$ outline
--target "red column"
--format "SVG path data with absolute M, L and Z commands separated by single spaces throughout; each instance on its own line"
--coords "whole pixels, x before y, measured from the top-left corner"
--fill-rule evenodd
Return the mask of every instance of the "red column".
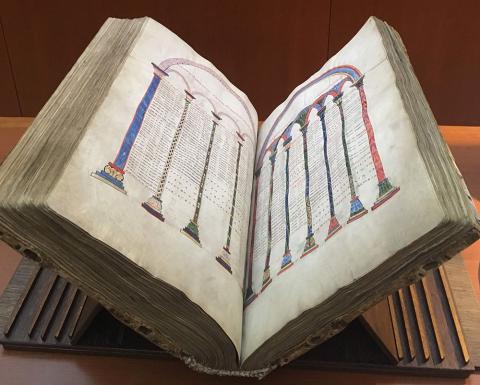
M 363 85 L 363 76 L 353 84 L 358 90 L 361 102 L 361 109 L 362 117 L 367 135 L 370 149 L 371 157 L 374 165 L 378 183 L 379 191 L 379 195 L 376 201 L 372 207 L 373 211 L 398 192 L 401 189 L 392 185 L 387 177 L 386 177 L 381 159 L 375 141 L 374 131 L 368 115 L 367 102 Z

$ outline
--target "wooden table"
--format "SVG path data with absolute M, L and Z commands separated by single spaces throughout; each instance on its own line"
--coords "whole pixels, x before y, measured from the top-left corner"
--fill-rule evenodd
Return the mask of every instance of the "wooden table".
M 174 359 L 170 360 L 141 359 L 52 353 L 5 351 L 0 347 L 0 384 L 17 385 L 46 385 L 67 384 L 76 385 L 99 384 L 140 384 L 144 385 L 155 384 L 258 384 L 258 380 L 252 379 L 226 378 L 210 376 L 193 372 L 182 363 Z M 285 368 L 280 368 L 267 377 L 261 384 L 287 384 L 291 383 L 312 384 L 366 384 L 480 384 L 480 375 L 473 375 L 466 379 L 454 379 L 384 375 L 319 371 Z M 450 147 L 480 211 L 480 127 L 442 127 L 442 132 Z M 0 118 L 0 160 L 4 158 L 31 122 L 32 118 Z M 21 258 L 19 254 L 0 243 L 0 293 L 3 291 Z M 479 267 L 480 263 L 480 241 L 462 253 L 472 281 L 480 305 Z

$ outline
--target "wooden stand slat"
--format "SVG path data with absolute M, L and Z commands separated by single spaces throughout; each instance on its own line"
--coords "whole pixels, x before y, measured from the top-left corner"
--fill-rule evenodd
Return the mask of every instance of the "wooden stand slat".
M 463 358 L 458 359 L 458 352 L 462 350 L 454 322 L 450 322 L 450 307 L 443 306 L 449 301 L 445 290 L 449 290 L 452 303 L 456 294 L 448 286 L 434 284 L 433 275 L 429 274 L 420 284 L 411 286 L 390 296 L 348 326 L 345 330 L 291 363 L 292 367 L 319 369 L 334 369 L 465 377 L 474 370 L 474 365 Z M 98 354 L 140 356 L 150 356 L 168 358 L 167 354 L 122 324 L 83 292 L 49 270 L 32 266 L 35 262 L 21 263 L 0 301 L 0 330 L 5 330 L 9 323 L 8 331 L 0 340 L 6 349 L 26 349 L 80 352 Z M 453 311 L 459 324 L 461 318 L 453 307 Z M 414 354 L 422 350 L 423 354 Z M 407 349 L 411 354 L 404 354 Z M 468 342 L 464 339 L 465 348 Z
M 414 310 L 414 312 L 418 327 L 420 336 L 420 340 L 422 348 L 423 356 L 425 361 L 429 360 L 430 356 L 430 351 L 428 343 L 426 329 L 422 313 L 420 306 L 420 303 L 418 298 L 415 284 L 410 284 L 409 289 L 412 299 Z
M 434 312 L 433 307 L 430 290 L 427 281 L 424 277 L 421 281 L 422 286 L 426 300 L 427 308 L 428 306 L 428 311 L 432 325 L 435 341 L 436 346 L 438 350 L 440 358 L 443 361 L 445 358 L 445 350 L 440 331 L 438 327 L 438 323 L 437 318 Z
M 448 303 L 450 311 L 455 327 L 456 334 L 461 348 L 462 353 L 465 363 L 467 363 L 470 361 L 470 357 L 465 339 L 460 322 L 456 307 L 454 301 L 451 289 L 443 266 L 440 266 L 438 270 Z

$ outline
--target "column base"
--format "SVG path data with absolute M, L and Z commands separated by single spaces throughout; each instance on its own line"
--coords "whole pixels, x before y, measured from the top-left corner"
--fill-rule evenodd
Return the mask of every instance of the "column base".
M 315 241 L 313 232 L 312 234 L 309 234 L 306 238 L 306 242 L 304 247 L 304 251 L 300 258 L 303 258 L 318 248 L 318 246 Z
M 162 201 L 158 198 L 155 196 L 151 196 L 147 201 L 142 203 L 142 207 L 148 212 L 163 222 L 165 219 L 161 212 L 162 208 Z
M 103 182 L 121 192 L 126 194 L 126 192 L 123 183 L 123 171 L 119 170 L 113 163 L 109 162 L 104 168 L 103 170 L 98 170 L 95 172 L 91 172 L 91 176 Z
M 261 291 L 262 292 L 269 286 L 272 281 L 271 277 L 270 276 L 270 271 L 269 266 L 265 271 L 264 269 L 263 280 Z
M 201 247 L 201 243 L 199 237 L 198 225 L 194 222 L 190 220 L 190 223 L 184 228 L 180 231 L 196 243 Z
M 249 305 L 257 298 L 258 294 L 255 294 L 252 289 L 251 287 L 248 287 L 245 294 L 244 304 L 244 308 L 245 308 Z
M 368 210 L 365 209 L 363 205 L 358 196 L 353 196 L 351 202 L 351 207 L 350 216 L 347 222 L 348 223 L 350 223 L 358 219 L 366 214 L 367 214 Z
M 372 211 L 376 209 L 397 193 L 400 189 L 400 187 L 394 187 L 386 177 L 383 181 L 379 182 L 378 187 L 379 185 L 379 196 L 374 204 L 371 209 Z
M 287 250 L 283 256 L 280 271 L 276 274 L 279 275 L 289 268 L 293 265 L 292 258 L 290 250 Z
M 230 264 L 230 254 L 229 250 L 225 247 L 224 247 L 220 255 L 216 257 L 217 262 L 231 274 L 232 274 L 232 270 Z
M 328 231 L 327 236 L 325 239 L 325 241 L 329 239 L 339 231 L 342 227 L 338 222 L 338 221 L 335 216 L 333 217 L 331 217 Z

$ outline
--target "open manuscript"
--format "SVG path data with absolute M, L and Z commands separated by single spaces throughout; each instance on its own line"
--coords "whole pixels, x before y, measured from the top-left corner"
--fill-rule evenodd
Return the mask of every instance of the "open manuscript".
M 26 255 L 58 270 L 132 328 L 196 369 L 211 373 L 261 376 L 291 360 L 344 328 L 348 322 L 381 298 L 416 279 L 478 238 L 479 226 L 468 192 L 443 140 L 396 32 L 384 22 L 371 17 L 355 37 L 316 73 L 297 87 L 259 128 L 256 112 L 246 96 L 212 65 L 171 32 L 150 18 L 129 20 L 108 20 L 0 168 L 0 231 L 3 239 Z

